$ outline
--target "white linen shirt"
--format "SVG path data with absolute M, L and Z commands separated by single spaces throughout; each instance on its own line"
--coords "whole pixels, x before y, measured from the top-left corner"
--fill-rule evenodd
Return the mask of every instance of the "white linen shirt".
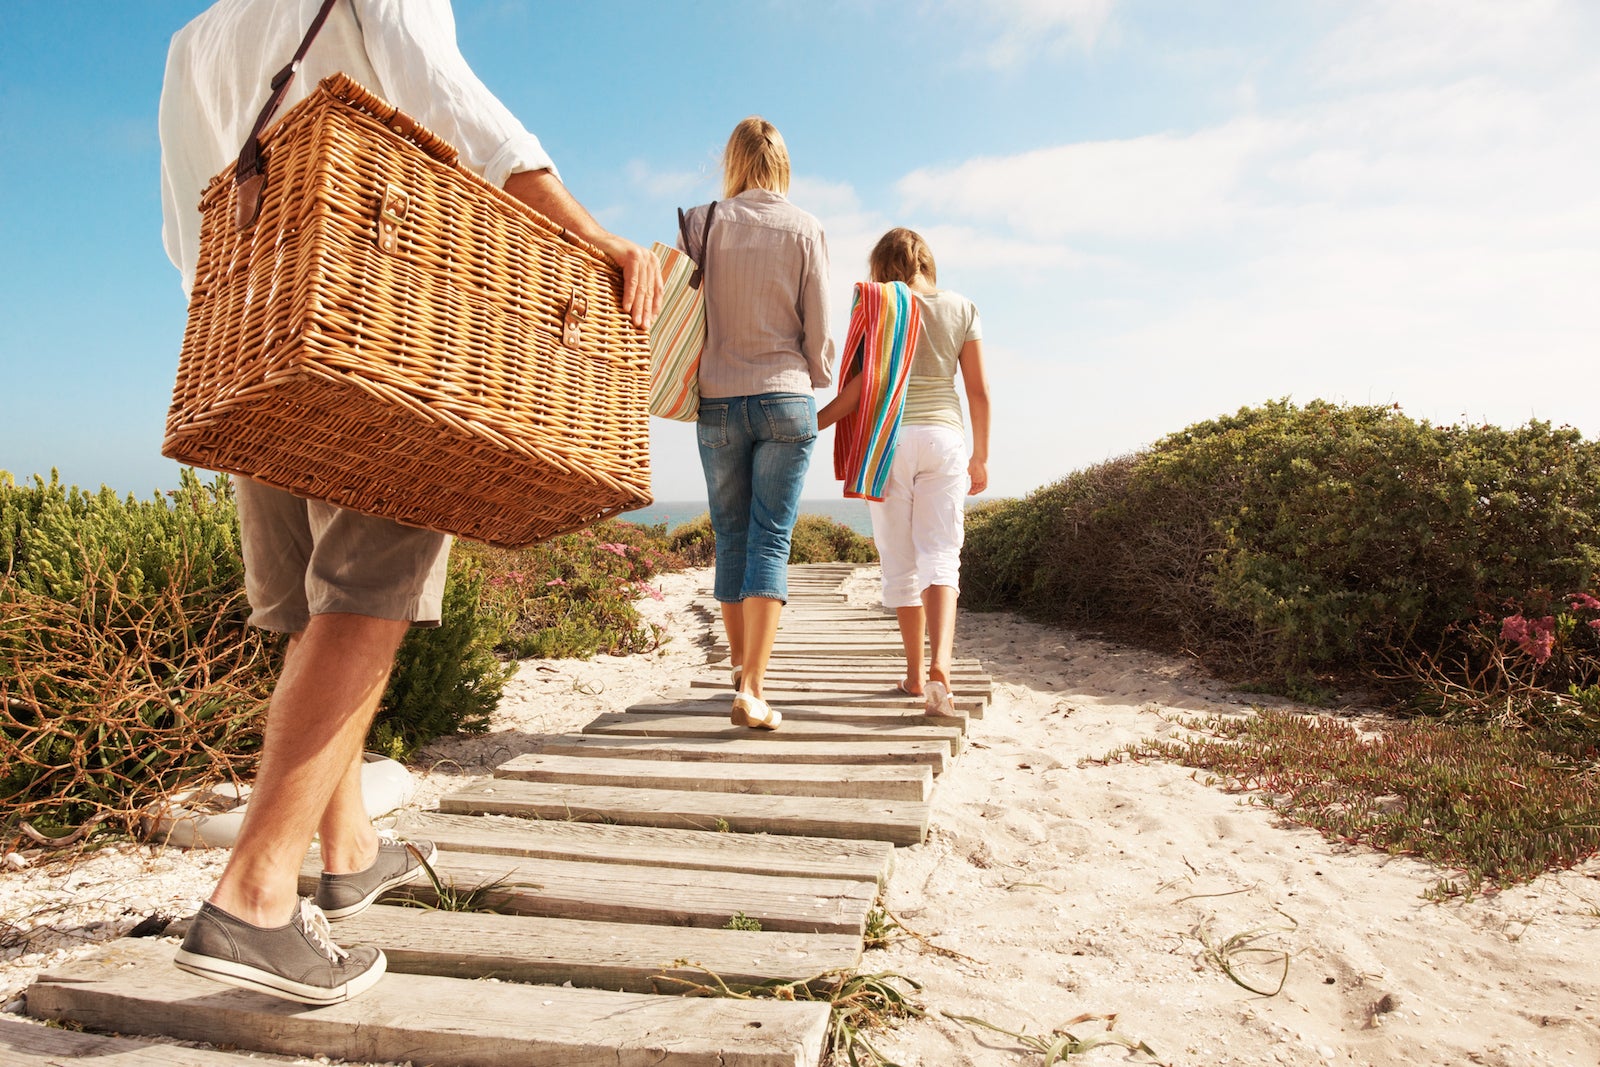
M 191 291 L 199 253 L 200 197 L 212 178 L 235 160 L 269 95 L 271 78 L 291 59 L 323 0 L 219 0 L 174 35 L 169 50 L 159 112 L 164 245 L 181 272 L 185 293 Z M 339 0 L 316 38 L 273 122 L 310 94 L 325 75 L 342 72 L 402 110 L 456 148 L 463 165 L 498 187 L 513 173 L 555 168 L 540 143 L 472 72 L 458 48 L 450 0 Z

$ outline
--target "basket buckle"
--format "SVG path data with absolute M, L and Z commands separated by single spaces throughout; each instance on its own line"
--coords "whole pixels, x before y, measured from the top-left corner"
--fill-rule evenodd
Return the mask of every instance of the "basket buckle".
M 562 342 L 564 346 L 575 349 L 579 347 L 581 340 L 581 327 L 587 315 L 587 298 L 574 288 L 569 301 L 563 319 Z
M 408 211 L 409 198 L 405 191 L 391 183 L 387 185 L 379 207 L 377 235 L 377 243 L 384 252 L 393 253 L 397 251 L 399 229 Z

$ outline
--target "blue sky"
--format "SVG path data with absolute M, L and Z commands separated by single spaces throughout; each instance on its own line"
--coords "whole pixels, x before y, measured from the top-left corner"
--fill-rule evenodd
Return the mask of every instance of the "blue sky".
M 996 417 L 991 466 L 992 493 L 1015 496 L 1203 419 L 1278 397 L 1390 404 L 1432 422 L 1549 420 L 1600 437 L 1600 24 L 1593 0 L 749 0 L 742 2 L 455 0 L 461 49 L 486 82 L 548 146 L 572 191 L 610 228 L 642 243 L 673 238 L 676 208 L 716 197 L 718 152 L 735 121 L 759 112 L 784 131 L 796 171 L 791 199 L 821 218 L 830 243 L 838 334 L 868 247 L 890 225 L 912 225 L 931 241 L 943 284 L 974 298 L 983 314 Z M 4 0 L 0 5 L 0 284 L 0 468 L 21 478 L 57 467 L 66 481 L 146 494 L 177 479 L 158 447 L 184 321 L 184 295 L 161 247 L 156 110 L 167 40 L 203 0 Z M 690 426 L 652 419 L 656 498 L 671 501 L 704 495 Z M 807 497 L 835 496 L 826 440 L 807 484 Z

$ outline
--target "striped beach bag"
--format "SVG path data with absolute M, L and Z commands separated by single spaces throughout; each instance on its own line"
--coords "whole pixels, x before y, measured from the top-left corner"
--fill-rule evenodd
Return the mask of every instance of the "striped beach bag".
M 649 414 L 677 421 L 696 421 L 699 402 L 698 371 L 706 335 L 703 280 L 709 232 L 716 205 L 714 201 L 708 209 L 700 241 L 699 265 L 689 254 L 657 242 L 652 249 L 661 264 L 664 286 L 662 310 L 651 328 L 650 341 L 651 368 L 648 397 Z M 691 247 L 684 230 L 684 215 L 679 211 L 680 235 L 685 248 Z

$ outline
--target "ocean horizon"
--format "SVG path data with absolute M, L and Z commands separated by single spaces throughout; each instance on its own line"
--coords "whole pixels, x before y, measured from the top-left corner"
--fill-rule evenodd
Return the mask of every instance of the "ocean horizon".
M 702 499 L 686 501 L 659 501 L 648 507 L 624 513 L 618 518 L 643 525 L 665 525 L 668 532 L 708 512 L 707 502 Z M 870 518 L 865 502 L 853 499 L 801 499 L 799 510 L 802 515 L 820 515 L 836 521 L 865 536 L 871 536 Z

